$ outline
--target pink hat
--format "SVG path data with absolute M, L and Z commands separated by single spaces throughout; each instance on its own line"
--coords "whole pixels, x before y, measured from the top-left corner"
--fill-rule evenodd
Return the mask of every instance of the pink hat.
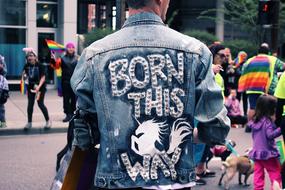
M 37 57 L 37 55 L 33 48 L 29 47 L 25 47 L 24 49 L 23 47 L 23 51 L 26 53 L 26 57 L 30 55 L 31 54 L 32 54 Z
M 69 42 L 66 44 L 66 48 L 75 48 L 75 44 L 73 42 Z

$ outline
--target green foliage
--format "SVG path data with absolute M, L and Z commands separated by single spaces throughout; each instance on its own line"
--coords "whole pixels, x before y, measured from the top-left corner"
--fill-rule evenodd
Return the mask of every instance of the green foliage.
M 218 41 L 218 38 L 214 35 L 208 32 L 200 30 L 189 30 L 191 31 L 187 31 L 183 32 L 184 34 L 195 38 L 199 40 L 208 45 L 212 44 L 213 42 Z
M 178 10 L 175 10 L 170 17 L 167 22 L 167 25 L 170 26 L 171 26 L 174 20 L 175 16 L 177 16 L 178 12 Z
M 232 40 L 224 42 L 223 41 L 223 45 L 231 49 L 231 52 L 234 59 L 238 54 L 241 51 L 246 51 L 249 57 L 256 55 L 257 51 L 259 46 L 255 43 L 251 41 L 243 40 Z M 214 35 L 205 31 L 197 30 L 189 30 L 191 31 L 187 31 L 183 32 L 184 34 L 195 38 L 201 41 L 207 45 L 211 45 L 213 42 L 218 41 L 218 38 Z
M 235 58 L 238 54 L 238 52 L 243 51 L 244 51 L 249 55 L 247 56 L 251 57 L 255 55 L 256 55 L 259 46 L 256 44 L 252 42 L 245 40 L 231 40 L 223 43 L 224 46 L 230 48 L 233 58 Z
M 248 0 L 225 0 L 225 9 L 211 9 L 204 11 L 199 15 L 198 19 L 208 19 L 216 21 L 218 19 L 214 16 L 218 10 L 218 12 L 224 12 L 224 22 L 232 25 L 239 29 L 245 31 L 253 37 L 251 39 L 255 41 L 255 43 L 259 43 L 260 39 L 262 39 L 263 35 L 261 28 L 257 23 L 258 15 L 258 1 Z M 285 37 L 285 2 L 280 2 L 279 22 L 280 34 L 281 39 L 279 39 L 280 42 L 284 41 Z
M 250 0 L 228 0 L 226 1 L 225 2 L 225 8 L 223 9 L 211 9 L 201 12 L 200 17 L 199 15 L 198 19 L 208 19 L 216 21 L 219 19 L 214 16 L 216 12 L 220 12 L 224 13 L 224 22 L 232 25 L 240 29 L 248 32 L 254 36 L 257 37 L 256 42 L 259 38 L 257 23 L 257 18 L 258 4 L 256 1 Z
M 280 6 L 280 12 L 279 19 L 280 23 L 279 21 L 280 27 L 279 25 L 280 31 L 280 35 L 281 33 L 280 38 L 282 38 L 278 40 L 284 42 L 285 40 L 285 1 L 281 3 Z
M 86 47 L 93 43 L 94 42 L 101 39 L 110 34 L 114 32 L 116 32 L 108 28 L 105 29 L 97 29 L 94 31 L 90 33 L 85 34 L 84 37 L 84 47 Z

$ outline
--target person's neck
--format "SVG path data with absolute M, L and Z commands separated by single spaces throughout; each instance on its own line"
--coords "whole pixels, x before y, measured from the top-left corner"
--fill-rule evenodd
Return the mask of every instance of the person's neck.
M 69 54 L 71 53 L 67 53 L 65 54 L 69 57 L 73 57 L 75 54 L 76 53 Z
M 161 17 L 160 14 L 161 14 L 159 10 L 156 8 L 146 7 L 145 7 L 138 9 L 134 9 L 130 8 L 129 11 L 129 15 L 131 16 L 137 14 L 146 12 L 151 13 L 153 13 L 159 16 L 160 17 Z

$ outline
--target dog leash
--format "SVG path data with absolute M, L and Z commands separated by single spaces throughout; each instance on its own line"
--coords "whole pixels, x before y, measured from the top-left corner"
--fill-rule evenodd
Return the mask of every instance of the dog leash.
M 232 153 L 233 154 L 238 157 L 239 156 L 240 156 L 231 144 L 228 140 L 226 140 L 225 145 Z M 249 159 L 251 163 L 253 163 L 255 162 L 251 159 Z
M 237 152 L 228 140 L 226 140 L 225 145 L 235 156 L 239 156 L 239 154 Z

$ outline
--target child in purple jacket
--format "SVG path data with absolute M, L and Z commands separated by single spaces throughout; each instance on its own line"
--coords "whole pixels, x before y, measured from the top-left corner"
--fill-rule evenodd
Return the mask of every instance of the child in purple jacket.
M 272 96 L 268 95 L 263 95 L 258 98 L 255 113 L 254 119 L 249 124 L 249 126 L 252 130 L 253 148 L 249 154 L 249 156 L 254 162 L 254 190 L 264 190 L 264 168 L 268 172 L 272 187 L 274 181 L 278 182 L 281 187 L 281 176 L 280 172 L 281 170 L 281 166 L 279 160 L 279 153 L 276 147 L 275 138 L 281 135 L 281 129 L 276 127 L 274 123 L 275 119 L 275 113 L 277 102 L 276 98 Z

